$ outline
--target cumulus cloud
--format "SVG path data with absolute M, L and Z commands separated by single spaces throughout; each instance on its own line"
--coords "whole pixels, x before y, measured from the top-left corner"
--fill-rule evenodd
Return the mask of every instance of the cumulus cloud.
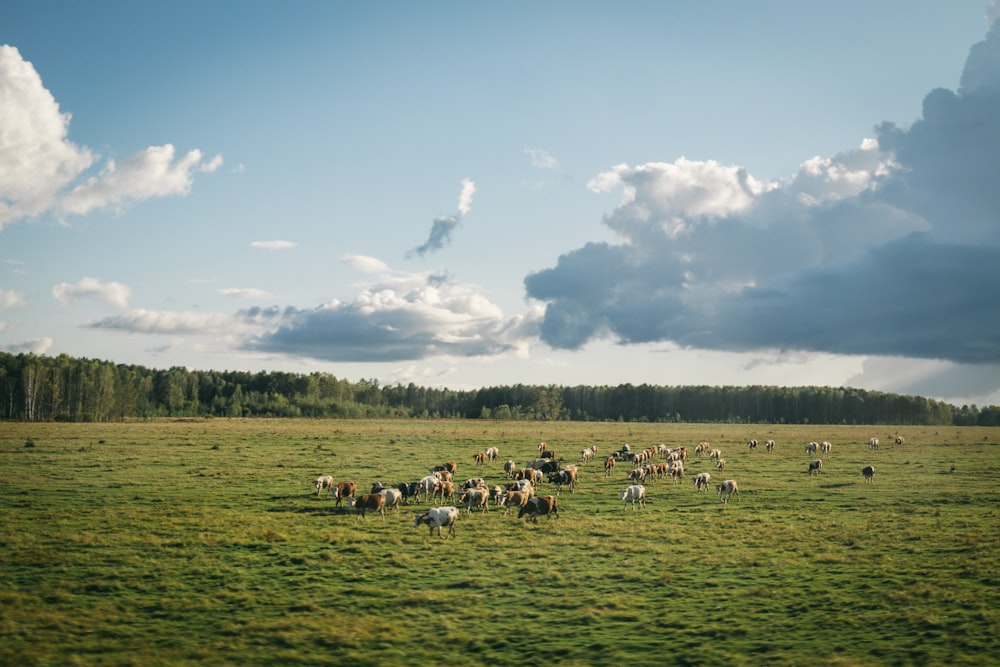
M 472 198 L 477 189 L 472 179 L 463 179 L 458 202 L 458 213 L 454 215 L 437 217 L 433 222 L 427 241 L 409 252 L 408 256 L 418 255 L 422 256 L 429 252 L 441 249 L 450 243 L 452 233 L 459 224 L 462 218 L 470 212 Z
M 112 207 L 119 208 L 128 202 L 163 196 L 189 194 L 195 171 L 213 171 L 223 164 L 221 155 L 204 162 L 200 150 L 195 149 L 176 159 L 173 145 L 152 146 L 120 162 L 108 160 L 97 175 L 84 179 L 84 174 L 99 158 L 90 149 L 73 144 L 67 139 L 71 114 L 61 112 L 58 104 L 30 62 L 25 61 L 16 47 L 0 44 L 0 153 L 0 228 L 13 221 L 37 217 L 52 210 L 61 216 L 71 214 L 82 215 L 94 210 Z
M 254 241 L 250 243 L 251 247 L 260 249 L 273 250 L 291 249 L 297 247 L 298 243 L 284 240 L 273 240 L 271 241 Z
M 768 182 L 755 178 L 740 166 L 680 158 L 672 163 L 619 165 L 594 177 L 587 186 L 596 192 L 622 191 L 622 200 L 603 221 L 618 236 L 615 243 L 591 243 L 561 255 L 556 265 L 525 277 L 526 295 L 544 303 L 541 338 L 555 348 L 581 349 L 589 340 L 607 338 L 626 344 L 670 341 L 683 347 L 734 351 L 779 350 L 939 359 L 961 364 L 1000 363 L 1000 222 L 1000 188 L 996 187 L 996 157 L 1000 152 L 1000 28 L 993 26 L 985 41 L 971 48 L 958 91 L 934 90 L 925 98 L 922 116 L 907 129 L 887 122 L 875 127 L 875 136 L 835 156 L 810 158 L 786 181 Z
M 131 292 L 130 288 L 120 283 L 115 282 L 103 283 L 96 278 L 86 277 L 74 283 L 61 283 L 54 286 L 52 292 L 54 297 L 61 305 L 66 306 L 82 298 L 93 298 L 107 305 L 117 308 L 127 308 Z
M 470 286 L 430 273 L 389 272 L 367 285 L 349 302 L 337 300 L 311 308 L 251 309 L 241 315 L 260 324 L 270 323 L 269 331 L 248 339 L 244 349 L 333 361 L 402 361 L 444 356 L 466 357 L 523 354 L 534 333 L 535 320 L 530 316 L 505 317 L 500 308 Z M 383 269 L 368 258 L 351 258 L 347 263 L 367 269 Z
M 3 346 L 3 350 L 11 354 L 27 354 L 42 355 L 48 352 L 52 347 L 54 342 L 52 338 L 48 337 L 44 337 L 13 343 Z

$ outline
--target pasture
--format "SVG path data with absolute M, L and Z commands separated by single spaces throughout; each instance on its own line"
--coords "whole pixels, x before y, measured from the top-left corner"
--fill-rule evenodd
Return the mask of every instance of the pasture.
M 1000 655 L 1000 430 L 979 428 L 425 421 L 230 420 L 217 419 L 111 424 L 1 423 L 0 437 L 0 665 L 417 665 L 475 663 L 486 665 L 995 665 Z M 457 461 L 456 482 L 481 475 L 491 484 L 504 484 L 503 462 L 532 460 L 541 440 L 565 463 L 579 463 L 583 448 L 598 445 L 598 456 L 581 467 L 579 489 L 559 494 L 560 517 L 529 522 L 494 508 L 459 518 L 456 537 L 444 540 L 413 527 L 414 513 L 433 505 L 425 500 L 390 515 L 360 518 L 311 486 L 319 474 L 356 482 L 362 494 L 374 483 L 415 481 L 444 461 Z M 603 459 L 627 441 L 634 451 L 655 444 L 690 447 L 683 481 L 647 480 L 647 508 L 625 510 L 621 498 L 630 466 L 619 461 L 612 477 L 604 474 Z M 723 474 L 693 451 L 702 440 L 721 450 L 728 464 Z M 714 491 L 717 482 L 737 479 L 741 496 L 724 505 Z M 500 448 L 497 462 L 476 467 L 472 457 L 491 445 Z M 705 470 L 713 475 L 709 492 L 697 492 L 691 480 Z M 829 455 L 806 454 L 807 441 L 832 442 Z M 822 457 L 822 473 L 808 475 L 808 462 Z M 868 485 L 860 470 L 871 463 L 877 471 Z M 881 439 L 879 452 L 866 446 L 872 436 Z M 752 437 L 761 443 L 753 453 L 744 444 Z M 555 494 L 554 486 L 542 483 L 539 494 Z

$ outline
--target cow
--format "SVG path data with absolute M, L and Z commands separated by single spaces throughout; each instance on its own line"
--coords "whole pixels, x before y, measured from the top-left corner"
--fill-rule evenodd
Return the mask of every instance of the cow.
M 577 469 L 568 469 L 554 472 L 549 474 L 548 481 L 557 485 L 557 493 L 561 493 L 561 488 L 565 485 L 569 487 L 571 492 L 575 493 L 575 489 L 577 484 Z
M 435 496 L 440 498 L 442 503 L 448 500 L 452 500 L 455 495 L 455 486 L 453 482 L 449 481 L 442 481 L 438 485 L 434 493 Z
M 533 495 L 535 491 L 533 483 L 527 479 L 523 479 L 519 480 L 516 480 L 509 484 L 506 490 L 511 491 L 523 491 L 528 493 L 529 497 Z
M 531 496 L 529 491 L 519 490 L 508 490 L 505 491 L 500 504 L 505 507 L 504 514 L 505 516 L 510 513 L 512 507 L 516 507 L 520 508 L 526 505 Z
M 494 505 L 498 507 L 502 505 L 504 494 L 504 489 L 498 485 L 490 486 L 490 501 L 494 503 Z
M 708 453 L 711 447 L 710 443 L 706 442 L 701 442 L 696 445 L 695 450 L 695 454 L 698 456 L 702 456 Z
M 725 470 L 726 464 L 726 460 L 722 458 L 718 458 L 716 462 L 716 466 L 718 470 L 723 471 Z
M 747 442 L 747 444 L 749 451 L 756 451 L 758 445 L 758 441 L 756 439 L 752 439 Z
M 461 485 L 461 489 L 463 490 L 475 488 L 487 488 L 487 484 L 484 478 L 480 477 L 475 478 L 470 478 Z
M 346 499 L 350 499 L 354 497 L 356 492 L 356 484 L 352 481 L 347 481 L 337 484 L 335 492 L 336 502 L 336 506 L 340 506 L 342 500 Z
M 646 507 L 645 496 L 645 486 L 641 485 L 632 485 L 622 490 L 622 499 L 624 503 L 624 509 L 628 510 L 630 503 L 635 511 L 637 502 L 642 508 Z
M 817 442 L 813 441 L 806 444 L 805 449 L 805 453 L 810 454 L 814 454 L 818 451 L 819 445 Z
M 437 529 L 439 536 L 446 540 L 448 536 L 456 534 L 455 524 L 459 516 L 459 510 L 453 506 L 445 506 L 441 507 L 433 508 L 424 513 L 416 513 L 414 528 L 416 528 L 423 524 L 429 525 L 430 535 Z M 442 527 L 447 525 L 448 529 L 447 535 L 442 535 Z
M 895 438 L 895 445 L 899 446 L 903 446 L 905 443 L 905 438 L 900 435 Z
M 348 501 L 348 509 L 354 509 L 362 517 L 366 517 L 366 512 L 370 510 L 376 511 L 380 517 L 385 518 L 385 503 L 386 497 L 382 494 L 365 494 L 355 498 L 351 497 Z
M 832 452 L 832 445 L 829 441 L 824 441 L 820 443 L 820 450 L 823 454 L 828 455 Z
M 671 478 L 671 481 L 675 483 L 679 480 L 683 478 L 684 472 L 684 468 L 682 460 L 678 460 L 673 462 L 670 466 L 669 470 L 669 474 Z
M 379 493 L 385 497 L 384 507 L 387 509 L 393 509 L 398 513 L 402 499 L 402 492 L 394 488 L 384 488 Z
M 694 484 L 696 488 L 699 492 L 708 490 L 711 476 L 709 472 L 702 472 L 694 477 Z
M 529 498 L 526 504 L 519 509 L 518 518 L 519 520 L 527 513 L 530 520 L 537 524 L 537 518 L 539 514 L 543 514 L 549 517 L 556 516 L 558 519 L 558 506 L 556 496 L 541 496 Z
M 766 452 L 771 453 L 775 445 L 775 441 L 773 440 L 767 440 L 765 444 Z
M 722 454 L 721 455 L 721 450 L 717 449 L 713 449 L 709 452 L 709 456 L 710 460 L 716 460 L 720 458 L 721 458 Z
M 879 439 L 874 437 L 869 440 L 868 445 L 869 450 L 879 450 Z
M 335 485 L 333 477 L 328 475 L 323 475 L 315 478 L 314 485 L 317 492 L 317 496 L 321 495 L 322 490 L 327 489 L 332 493 L 335 489 Z
M 478 452 L 473 456 L 476 466 L 480 466 L 484 464 L 486 457 L 485 452 Z
M 547 446 L 545 442 L 540 442 L 537 447 L 537 451 L 540 453 L 546 450 Z
M 717 493 L 720 497 L 721 502 L 728 503 L 731 497 L 734 496 L 739 500 L 739 494 L 737 482 L 734 480 L 726 480 L 717 486 Z
M 434 475 L 427 475 L 418 482 L 418 486 L 419 492 L 427 498 L 432 498 L 437 490 L 442 481 L 440 478 Z
M 419 482 L 401 482 L 394 487 L 402 493 L 402 500 L 404 504 L 409 502 L 410 498 L 416 500 L 419 496 Z
M 467 514 L 472 514 L 472 507 L 480 507 L 484 513 L 488 511 L 488 503 L 490 496 L 489 488 L 468 488 L 463 491 L 459 500 L 465 504 Z
M 508 479 L 513 478 L 513 475 L 516 468 L 516 464 L 513 460 L 509 460 L 505 462 L 503 469 L 505 474 Z
M 605 460 L 604 466 L 605 476 L 612 476 L 615 466 L 615 456 L 608 456 Z
M 862 469 L 862 473 L 865 479 L 865 483 L 869 484 L 873 484 L 873 478 L 875 473 L 875 469 L 873 465 L 868 465 Z
M 818 459 L 809 462 L 808 467 L 808 474 L 810 475 L 814 474 L 818 475 L 822 473 L 822 461 Z
M 434 467 L 430 469 L 431 474 L 432 473 L 440 471 L 446 471 L 453 474 L 457 471 L 457 463 L 453 461 L 450 461 Z
M 494 463 L 499 455 L 499 451 L 497 447 L 489 447 L 484 451 L 487 461 L 490 463 Z

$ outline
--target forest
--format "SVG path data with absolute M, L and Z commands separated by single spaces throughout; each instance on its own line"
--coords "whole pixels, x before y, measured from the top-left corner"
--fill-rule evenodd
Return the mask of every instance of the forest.
M 957 406 L 924 397 L 838 387 L 617 385 L 605 386 L 509 385 L 466 390 L 421 387 L 414 384 L 383 386 L 373 379 L 354 382 L 326 373 L 299 374 L 286 372 L 205 371 L 182 368 L 155 369 L 86 358 L 0 353 L 0 420 L 105 422 L 164 417 L 242 417 L 409 418 L 655 422 L 831 424 L 1000 425 L 1000 406 Z

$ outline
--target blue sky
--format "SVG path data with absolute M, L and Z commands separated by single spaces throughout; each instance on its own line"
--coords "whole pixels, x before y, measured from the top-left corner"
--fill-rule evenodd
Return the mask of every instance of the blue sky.
M 989 31 L 998 7 L 981 0 L 842 2 L 259 2 L 85 3 L 42 0 L 6 7 L 0 38 L 0 350 L 106 359 L 158 368 L 325 371 L 341 377 L 462 388 L 504 384 L 711 384 L 846 385 L 929 396 L 959 403 L 1000 404 L 1000 76 L 1000 30 Z

